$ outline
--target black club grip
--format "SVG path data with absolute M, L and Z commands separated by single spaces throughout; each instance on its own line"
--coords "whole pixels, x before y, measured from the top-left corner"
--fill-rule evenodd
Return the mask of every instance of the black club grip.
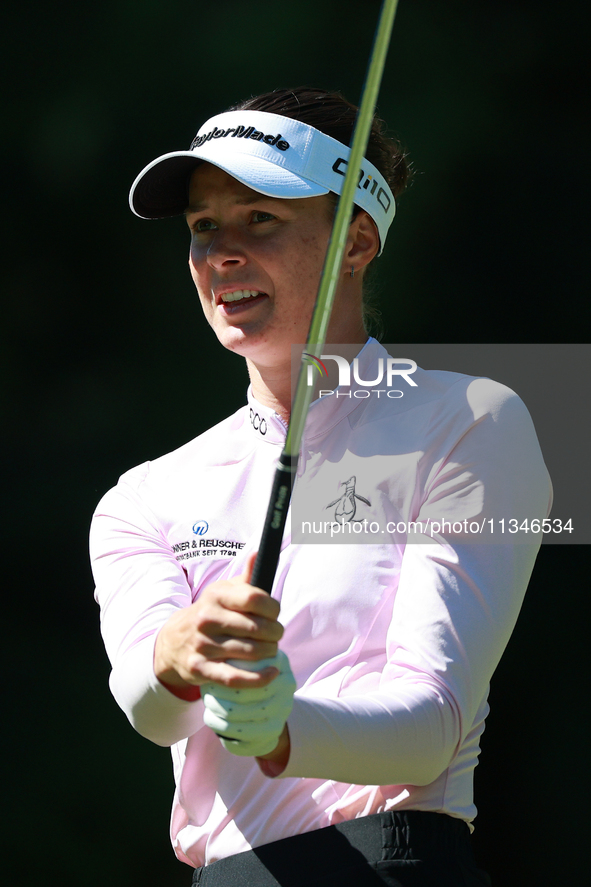
M 297 464 L 298 457 L 282 453 L 279 459 L 275 475 L 259 549 L 251 577 L 250 584 L 271 594 L 279 557 Z

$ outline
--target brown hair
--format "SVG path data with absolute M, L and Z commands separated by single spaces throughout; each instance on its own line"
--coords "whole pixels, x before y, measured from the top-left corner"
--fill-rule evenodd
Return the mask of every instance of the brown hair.
M 278 89 L 256 96 L 234 105 L 227 110 L 258 110 L 290 117 L 312 126 L 346 145 L 350 145 L 357 117 L 358 108 L 337 92 L 303 86 L 292 89 Z M 385 135 L 385 122 L 374 115 L 365 157 L 384 175 L 396 199 L 403 192 L 410 178 L 410 168 L 404 151 L 398 141 Z M 366 330 L 371 323 L 380 325 L 380 312 L 372 303 L 372 297 L 364 274 L 363 318 Z M 355 206 L 354 215 L 360 208 Z

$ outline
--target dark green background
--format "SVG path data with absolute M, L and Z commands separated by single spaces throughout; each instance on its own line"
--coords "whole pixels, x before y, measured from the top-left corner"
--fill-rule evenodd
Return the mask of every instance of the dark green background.
M 1 140 L 4 232 L 2 341 L 5 475 L 3 691 L 5 784 L 3 833 L 11 885 L 174 887 L 190 882 L 190 870 L 175 861 L 166 838 L 172 783 L 169 754 L 135 735 L 110 697 L 86 548 L 87 529 L 95 503 L 125 469 L 179 446 L 241 405 L 247 382 L 241 359 L 223 353 L 203 321 L 186 267 L 188 239 L 182 221 L 140 222 L 127 209 L 127 189 L 139 170 L 158 154 L 187 146 L 203 119 L 251 93 L 303 83 L 341 89 L 353 102 L 359 99 L 379 6 L 371 0 L 299 0 L 295 2 L 108 0 L 99 4 L 19 2 L 3 12 L 3 136 Z M 586 2 L 401 0 L 379 103 L 380 111 L 410 151 L 416 171 L 413 186 L 402 200 L 377 277 L 388 342 L 589 342 L 588 220 L 589 190 L 587 107 L 589 36 Z M 586 810 L 586 635 L 588 547 L 543 547 L 519 624 L 492 685 L 490 716 L 477 775 L 477 851 L 499 887 L 576 883 Z M 572 403 L 573 411 L 588 411 L 588 403 Z

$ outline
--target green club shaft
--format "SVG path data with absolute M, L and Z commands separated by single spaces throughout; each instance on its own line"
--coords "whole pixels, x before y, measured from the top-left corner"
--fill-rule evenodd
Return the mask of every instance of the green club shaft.
M 320 357 L 325 343 L 345 248 L 361 168 L 367 146 L 390 40 L 398 0 L 384 0 L 381 10 L 356 123 L 346 172 L 337 208 L 305 349 L 307 353 Z M 277 566 L 305 422 L 314 389 L 306 384 L 306 363 L 302 360 L 285 444 L 276 472 L 258 554 L 250 581 L 252 585 L 271 593 Z
M 356 123 L 347 170 L 337 208 L 310 327 L 305 351 L 319 358 L 325 344 L 348 233 L 360 171 L 367 146 L 391 36 L 398 0 L 384 0 L 378 23 L 364 89 Z M 306 365 L 303 360 L 300 368 L 290 422 L 284 449 L 285 455 L 294 456 L 298 453 L 307 414 L 314 389 L 306 384 Z

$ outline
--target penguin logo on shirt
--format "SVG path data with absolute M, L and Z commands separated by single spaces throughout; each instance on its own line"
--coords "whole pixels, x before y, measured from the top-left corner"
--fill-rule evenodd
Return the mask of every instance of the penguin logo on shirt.
M 324 507 L 329 508 L 336 505 L 334 516 L 335 520 L 340 523 L 353 521 L 355 517 L 357 505 L 355 499 L 360 500 L 370 507 L 371 504 L 369 500 L 355 492 L 356 476 L 352 476 L 347 481 L 340 484 L 345 486 L 345 490 L 344 494 Z

